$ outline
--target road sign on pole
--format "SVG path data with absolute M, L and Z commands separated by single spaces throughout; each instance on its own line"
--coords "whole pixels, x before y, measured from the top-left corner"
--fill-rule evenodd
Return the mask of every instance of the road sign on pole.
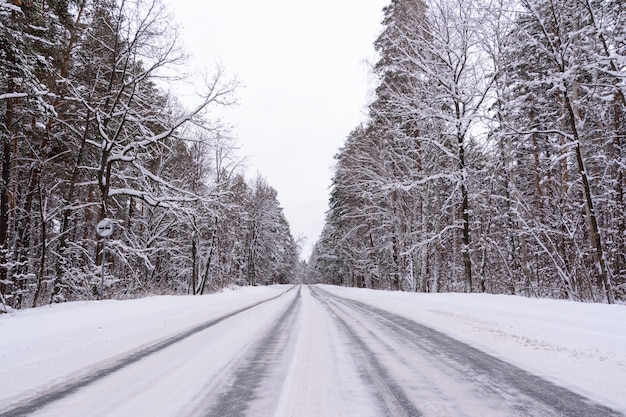
M 114 230 L 114 222 L 110 219 L 106 218 L 103 219 L 97 224 L 96 229 L 97 234 L 103 238 L 102 245 L 103 243 L 102 249 L 101 272 L 100 295 L 100 299 L 103 299 L 104 293 L 104 277 L 105 273 L 106 251 L 106 239 L 111 236 Z
M 107 218 L 105 218 L 98 223 L 96 227 L 96 231 L 99 236 L 106 238 L 110 236 L 113 233 L 114 229 L 114 224 L 112 220 Z

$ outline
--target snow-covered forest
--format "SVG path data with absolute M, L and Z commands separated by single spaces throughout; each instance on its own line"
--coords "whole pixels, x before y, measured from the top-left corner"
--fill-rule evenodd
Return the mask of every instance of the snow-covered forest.
M 316 281 L 360 287 L 434 292 L 455 291 L 503 293 L 612 303 L 626 298 L 626 206 L 624 202 L 626 159 L 625 117 L 626 11 L 622 0 L 393 0 L 385 10 L 384 27 L 375 44 L 380 57 L 374 68 L 380 81 L 369 109 L 369 121 L 353 130 L 338 154 L 326 225 L 309 262 Z
M 262 176 L 248 181 L 230 129 L 219 120 L 220 110 L 235 104 L 237 83 L 218 69 L 208 75 L 186 75 L 185 57 L 170 17 L 159 0 L 0 0 L 0 137 L 2 176 L 0 191 L 0 307 L 22 308 L 53 302 L 104 297 L 133 297 L 148 294 L 199 294 L 229 285 L 289 281 L 298 261 L 298 249 L 273 189 Z M 100 293 L 104 240 L 96 236 L 95 224 L 106 218 L 114 220 L 114 234 L 106 240 L 104 294 Z M 194 106 L 187 109 L 169 86 L 184 79 L 193 85 L 198 97 Z
M 374 45 L 379 55 L 373 71 L 379 82 L 368 110 L 368 122 L 355 127 L 336 156 L 334 176 L 325 226 L 309 260 L 310 281 L 380 289 L 434 292 L 485 292 L 613 303 L 626 300 L 626 213 L 624 200 L 626 161 L 626 10 L 621 0 L 392 0 L 384 10 L 383 29 Z M 175 25 L 160 0 L 0 0 L 0 307 L 22 308 L 55 302 L 106 297 L 128 298 L 150 294 L 200 294 L 233 285 L 292 281 L 299 268 L 298 249 L 273 187 L 260 175 L 249 180 L 231 130 L 220 118 L 223 110 L 236 104 L 237 83 L 218 68 L 210 74 L 189 74 Z M 94 227 L 102 219 L 112 219 L 116 230 L 110 238 L 98 238 Z M 183 81 L 197 92 L 194 106 L 173 91 Z

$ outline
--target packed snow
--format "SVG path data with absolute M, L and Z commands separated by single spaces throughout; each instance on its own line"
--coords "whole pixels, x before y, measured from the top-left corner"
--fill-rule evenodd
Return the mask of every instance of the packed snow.
M 620 412 L 626 413 L 626 305 L 585 304 L 565 301 L 530 299 L 512 296 L 477 294 L 419 294 L 321 286 L 325 290 L 342 297 L 358 300 L 415 320 Z M 283 293 L 289 286 L 245 287 L 207 296 L 163 296 L 125 301 L 99 301 L 67 303 L 14 312 L 0 316 L 0 414 L 24 399 L 38 395 L 90 369 L 198 325 Z M 290 342 L 279 340 L 289 346 L 291 360 L 284 364 L 284 378 L 275 388 L 278 398 L 272 406 L 277 415 L 374 415 L 372 403 L 364 392 L 357 389 L 359 375 L 350 359 L 350 347 L 337 331 L 337 327 L 317 302 L 303 291 L 302 303 Z M 281 316 L 289 300 L 246 312 L 237 322 L 224 321 L 220 327 L 211 328 L 211 337 L 187 342 L 193 350 L 205 349 L 215 360 L 206 366 L 221 367 L 235 366 L 229 363 L 220 364 L 219 358 L 241 349 L 242 336 L 266 333 L 271 327 L 261 326 L 253 317 L 269 322 Z M 192 364 L 180 345 L 179 362 L 171 365 L 183 387 L 194 385 L 189 373 L 201 373 L 197 364 Z M 168 397 L 167 410 L 184 409 L 192 393 Z M 342 389 L 338 391 L 326 390 L 324 381 L 340 379 Z M 145 358 L 159 363 L 157 355 Z M 132 396 L 119 396 L 119 401 Z
M 161 296 L 125 301 L 116 300 L 72 302 L 19 311 L 0 317 L 0 413 L 3 406 L 15 404 L 25 397 L 41 391 L 47 386 L 55 385 L 73 377 L 89 366 L 109 362 L 135 349 L 235 310 L 242 306 L 274 297 L 286 290 L 283 286 L 245 287 L 235 291 L 227 291 L 219 294 L 195 297 L 189 296 Z
M 535 299 L 505 295 L 452 293 L 434 294 L 391 292 L 324 286 L 328 290 L 337 295 L 361 301 L 405 316 L 443 332 L 450 336 L 600 403 L 626 414 L 626 306 L 570 302 L 565 300 Z

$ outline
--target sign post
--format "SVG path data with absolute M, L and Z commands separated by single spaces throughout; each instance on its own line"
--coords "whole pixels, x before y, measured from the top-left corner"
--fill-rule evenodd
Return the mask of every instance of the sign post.
M 99 236 L 103 238 L 102 254 L 101 269 L 101 276 L 100 291 L 99 298 L 103 300 L 104 290 L 104 277 L 105 273 L 106 251 L 106 239 L 111 236 L 114 230 L 114 224 L 112 220 L 107 218 L 103 218 L 96 226 L 96 231 Z

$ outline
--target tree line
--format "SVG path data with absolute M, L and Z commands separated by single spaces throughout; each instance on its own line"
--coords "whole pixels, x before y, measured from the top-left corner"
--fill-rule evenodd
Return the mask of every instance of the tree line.
M 133 297 L 147 294 L 176 293 L 200 294 L 227 286 L 290 281 L 299 253 L 274 189 L 261 176 L 247 181 L 229 128 L 219 120 L 222 109 L 235 103 L 236 81 L 228 80 L 221 69 L 191 79 L 198 97 L 192 109 L 183 107 L 168 87 L 185 74 L 185 57 L 167 11 L 159 0 L 0 0 L 0 135 L 1 169 L 0 192 L 0 307 L 22 308 L 45 303 L 101 297 Z M 95 225 L 105 217 L 114 220 L 115 232 L 107 241 L 104 295 L 99 292 L 104 241 L 96 236 Z
M 383 30 L 375 43 L 380 58 L 373 69 L 380 82 L 370 107 L 368 121 L 351 132 L 338 154 L 325 226 L 310 259 L 312 279 L 350 286 L 432 292 L 455 291 L 503 293 L 612 303 L 626 298 L 626 206 L 624 202 L 626 161 L 625 120 L 626 14 L 621 0 L 394 0 L 384 10 Z

